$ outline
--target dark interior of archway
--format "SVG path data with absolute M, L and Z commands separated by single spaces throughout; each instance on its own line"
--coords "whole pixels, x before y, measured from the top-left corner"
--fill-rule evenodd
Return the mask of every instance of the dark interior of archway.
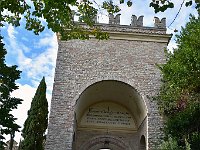
M 146 136 L 142 135 L 140 141 L 140 150 L 145 150 L 146 148 L 146 144 L 145 137 Z

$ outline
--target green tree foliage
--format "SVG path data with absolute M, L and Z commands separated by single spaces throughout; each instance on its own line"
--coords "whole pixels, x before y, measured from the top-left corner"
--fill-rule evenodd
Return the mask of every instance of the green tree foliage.
M 34 97 L 31 103 L 31 107 L 29 111 L 28 112 L 28 116 L 24 124 L 24 127 L 22 131 L 22 135 L 24 139 L 20 145 L 21 149 L 24 150 L 43 150 L 44 148 L 45 136 L 45 132 L 47 128 L 48 120 L 48 103 L 46 97 L 46 87 L 45 78 L 43 77 L 38 87 Z
M 170 137 L 166 140 L 168 141 L 164 141 L 161 145 L 161 148 L 159 149 L 164 150 L 180 150 L 180 146 L 179 148 L 177 141 L 173 139 Z
M 153 7 L 156 13 L 159 12 L 163 12 L 169 8 L 174 8 L 174 4 L 172 0 L 152 0 L 152 2 L 150 2 L 150 7 Z M 186 7 L 191 6 L 192 6 L 193 3 L 195 3 L 195 7 L 198 11 L 199 14 L 200 12 L 200 1 L 198 0 L 184 0 L 183 3 L 184 3 Z
M 190 22 L 186 23 L 186 27 L 181 29 L 180 35 L 177 35 L 177 40 L 178 48 L 172 53 L 167 53 L 167 63 L 160 66 L 163 76 L 163 84 L 160 91 L 160 94 L 157 99 L 159 100 L 160 108 L 168 118 L 166 124 L 166 134 L 168 134 L 178 141 L 179 146 L 187 146 L 185 139 L 190 145 L 191 149 L 197 150 L 200 146 L 200 131 L 199 133 L 200 125 L 200 116 L 199 118 L 200 110 L 200 17 L 196 18 L 191 15 Z
M 21 103 L 22 100 L 11 96 L 10 94 L 15 90 L 19 88 L 18 87 L 15 83 L 16 80 L 20 78 L 20 72 L 21 71 L 17 70 L 17 66 L 8 66 L 5 64 L 5 60 L 6 50 L 4 49 L 4 45 L 2 42 L 2 38 L 0 35 L 0 147 L 3 147 L 3 144 L 6 144 L 3 142 L 4 136 L 4 134 L 10 134 L 14 135 L 14 132 L 19 130 L 20 127 L 15 123 L 16 118 L 11 114 L 11 112 L 12 110 L 17 108 L 18 104 L 22 104 Z
M 107 38 L 106 33 L 101 33 L 95 27 L 91 27 L 92 26 L 94 22 L 93 20 L 97 12 L 96 8 L 93 7 L 93 3 L 87 0 L 82 1 L 84 2 L 79 3 L 75 0 L 61 0 L 57 1 L 49 0 L 30 0 L 30 4 L 23 0 L 15 0 L 17 1 L 9 0 L 4 1 L 0 1 L 0 22 L 1 22 L 0 26 L 3 26 L 5 22 L 12 24 L 14 26 L 20 26 L 20 21 L 23 15 L 26 22 L 26 30 L 33 30 L 35 34 L 38 34 L 44 30 L 44 26 L 43 26 L 41 21 L 42 17 L 47 23 L 48 28 L 54 32 L 58 32 L 62 35 L 67 39 L 88 39 L 90 34 L 96 37 L 101 39 L 102 37 Z M 71 9 L 71 7 L 75 7 L 79 10 L 75 13 L 81 17 L 80 21 L 88 24 L 91 28 L 91 31 L 87 31 L 81 26 L 74 23 L 73 17 L 74 13 Z M 102 34 L 102 36 L 95 36 L 98 34 Z
M 33 30 L 35 34 L 38 34 L 44 30 L 44 27 L 41 22 L 41 18 L 44 18 L 47 23 L 48 28 L 54 32 L 58 32 L 64 36 L 61 36 L 66 38 L 64 39 L 88 39 L 90 34 L 99 39 L 107 39 L 108 35 L 102 32 L 99 32 L 99 28 L 92 26 L 94 23 L 94 18 L 97 13 L 97 8 L 102 8 L 106 9 L 110 13 L 118 13 L 120 10 L 120 5 L 125 3 L 130 7 L 133 5 L 134 1 L 130 0 L 124 1 L 126 0 L 118 0 L 120 4 L 118 5 L 113 4 L 113 0 L 108 0 L 102 1 L 102 3 L 98 5 L 95 1 L 87 0 L 82 0 L 80 3 L 76 0 L 59 0 L 55 1 L 51 0 L 30 0 L 28 4 L 26 0 L 4 0 L 0 2 L 0 28 L 6 22 L 15 26 L 20 26 L 20 21 L 23 16 L 26 21 L 26 30 Z M 173 8 L 174 6 L 173 1 L 169 0 L 152 0 L 149 5 L 154 8 L 155 12 L 164 11 L 169 8 Z M 73 15 L 76 14 L 80 16 L 80 21 L 84 22 L 91 27 L 90 31 L 86 30 L 81 26 L 73 22 Z M 194 2 L 198 11 L 200 7 L 199 0 L 187 0 L 185 3 L 186 6 L 191 6 Z M 72 7 L 77 9 L 77 12 L 72 11 Z

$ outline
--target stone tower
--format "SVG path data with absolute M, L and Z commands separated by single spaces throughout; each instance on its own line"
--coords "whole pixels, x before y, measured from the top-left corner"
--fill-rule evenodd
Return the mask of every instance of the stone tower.
M 162 122 L 162 118 L 159 113 L 155 101 L 152 101 L 150 97 L 154 96 L 159 90 L 161 76 L 156 64 L 161 64 L 165 62 L 164 51 L 169 41 L 171 35 L 166 34 L 166 30 L 165 17 L 160 22 L 159 18 L 155 18 L 155 22 L 154 27 L 143 27 L 143 16 L 137 17 L 133 14 L 130 26 L 124 25 L 120 25 L 120 16 L 115 16 L 109 15 L 109 24 L 97 24 L 102 30 L 107 32 L 111 35 L 109 40 L 98 40 L 94 39 L 86 40 L 82 40 L 58 41 L 59 45 L 52 98 L 51 107 L 46 144 L 46 150 L 126 150 L 151 150 L 157 147 L 163 135 L 161 130 L 163 126 Z

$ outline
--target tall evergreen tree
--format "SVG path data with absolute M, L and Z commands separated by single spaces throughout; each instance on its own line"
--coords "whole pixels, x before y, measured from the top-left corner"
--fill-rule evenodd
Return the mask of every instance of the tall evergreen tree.
M 48 104 L 46 96 L 46 87 L 45 78 L 43 77 L 38 87 L 34 97 L 32 101 L 30 110 L 28 112 L 28 116 L 24 124 L 24 127 L 22 131 L 22 135 L 24 139 L 22 142 L 21 149 L 26 150 L 44 150 L 45 132 L 47 128 L 48 120 Z
M 17 106 L 19 103 L 20 105 L 22 100 L 11 96 L 10 94 L 15 90 L 19 88 L 18 87 L 15 83 L 16 80 L 20 78 L 20 72 L 21 71 L 17 70 L 17 66 L 7 66 L 5 63 L 5 56 L 7 52 L 6 51 L 2 42 L 2 38 L 0 35 L 0 149 L 3 149 L 3 145 L 5 144 L 3 141 L 5 133 L 6 134 L 11 134 L 13 139 L 15 131 L 18 131 L 19 127 L 15 122 L 16 119 L 11 113 L 12 110 L 17 108 Z

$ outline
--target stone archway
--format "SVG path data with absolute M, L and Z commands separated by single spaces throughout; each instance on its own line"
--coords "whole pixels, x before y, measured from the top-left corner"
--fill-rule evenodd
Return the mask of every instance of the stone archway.
M 83 145 L 80 150 L 94 150 L 109 149 L 114 150 L 112 149 L 117 150 L 131 150 L 130 146 L 123 142 L 124 141 L 120 139 L 120 138 L 112 136 L 107 135 L 103 136 L 97 136 L 90 139 L 85 143 Z
M 93 84 L 84 90 L 77 101 L 75 108 L 75 137 L 73 143 L 75 150 L 98 150 L 104 148 L 103 145 L 106 144 L 106 139 L 109 144 L 108 148 L 116 150 L 121 149 L 130 150 L 139 149 L 140 135 L 143 134 L 147 135 L 147 111 L 146 106 L 144 101 L 136 90 L 136 89 L 129 85 L 123 82 L 112 80 L 105 80 Z

